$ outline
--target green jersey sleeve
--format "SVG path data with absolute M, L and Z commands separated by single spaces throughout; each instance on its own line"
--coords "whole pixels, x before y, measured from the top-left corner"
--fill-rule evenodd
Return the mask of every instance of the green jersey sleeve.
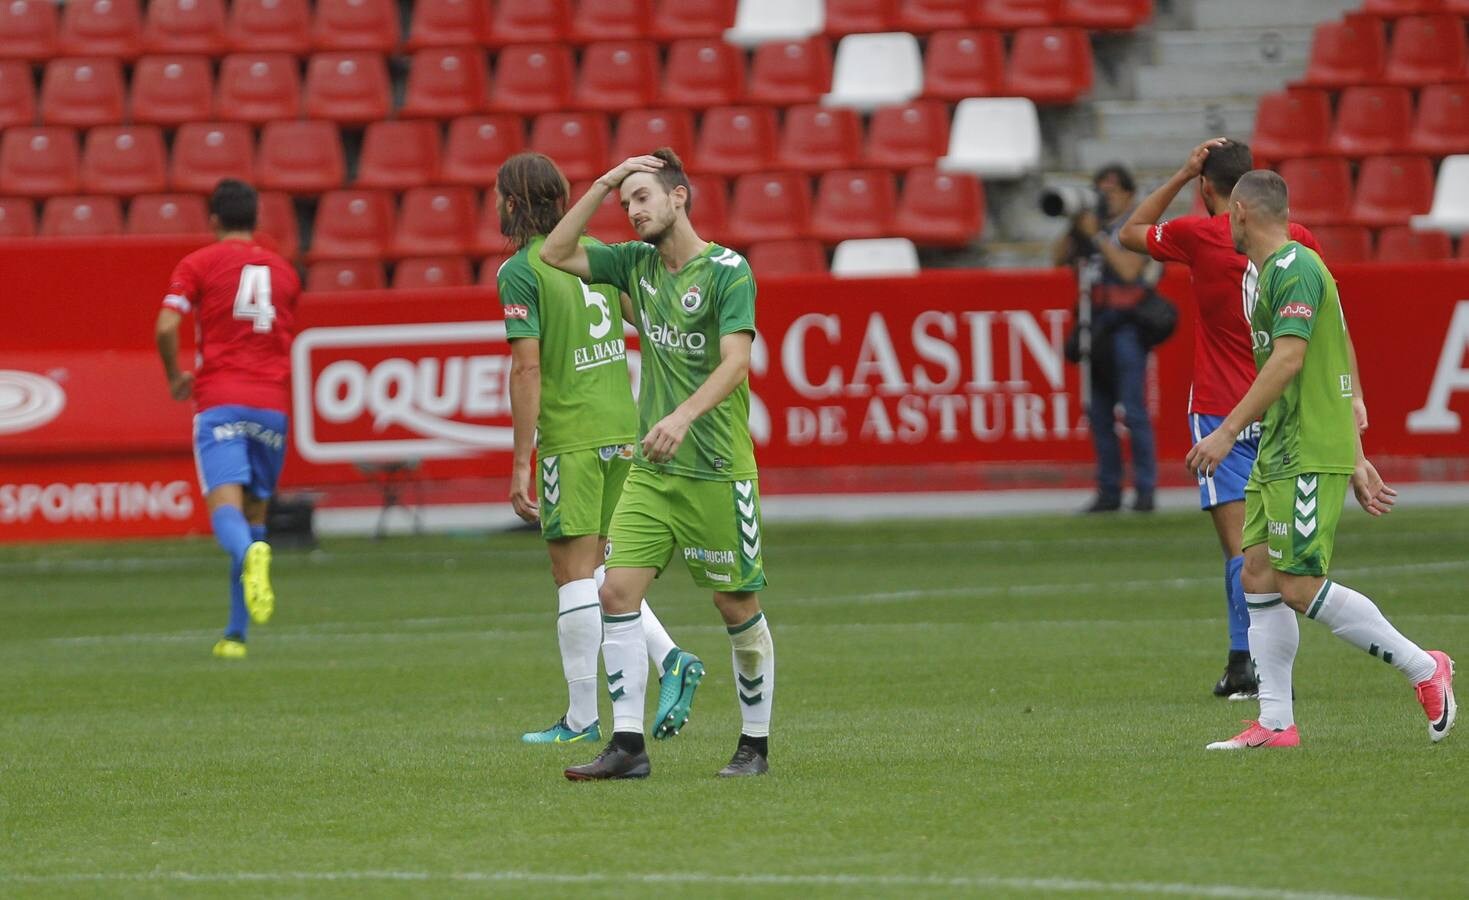
M 1271 298 L 1275 319 L 1271 332 L 1273 338 L 1289 336 L 1310 340 L 1315 319 L 1321 308 L 1325 295 L 1325 284 L 1310 254 L 1294 252 L 1276 263 L 1286 262 L 1281 271 L 1274 273 Z
M 736 255 L 738 262 L 725 277 L 717 298 L 719 329 L 720 336 L 740 332 L 755 332 L 755 308 L 756 286 L 752 271 L 744 259 Z
M 522 250 L 502 265 L 497 275 L 497 287 L 505 321 L 507 338 L 539 338 L 541 334 L 538 285 L 535 273 L 527 257 L 526 252 Z
M 595 241 L 588 241 L 583 245 L 587 253 L 591 277 L 586 281 L 591 284 L 610 284 L 629 294 L 633 293 L 631 286 L 633 279 L 631 273 L 637 259 L 639 248 L 649 246 L 640 242 L 627 242 L 608 245 Z

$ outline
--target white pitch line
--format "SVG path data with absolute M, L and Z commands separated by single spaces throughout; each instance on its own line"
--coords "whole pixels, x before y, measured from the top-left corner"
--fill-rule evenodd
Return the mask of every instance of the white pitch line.
M 571 884 L 718 885 L 749 887 L 828 887 L 990 890 L 1000 889 L 1039 893 L 1056 893 L 1195 896 L 1241 900 L 1382 900 L 1364 895 L 1259 888 L 1224 884 L 1200 884 L 1060 878 L 1027 878 L 977 875 L 967 876 L 921 876 L 826 873 L 810 874 L 626 873 L 546 873 L 512 870 L 483 872 L 363 871 L 327 872 L 256 872 L 216 873 L 168 872 L 124 873 L 79 873 L 52 875 L 0 874 L 0 882 L 19 884 L 52 884 L 120 882 L 161 883 L 200 883 L 403 882 Z

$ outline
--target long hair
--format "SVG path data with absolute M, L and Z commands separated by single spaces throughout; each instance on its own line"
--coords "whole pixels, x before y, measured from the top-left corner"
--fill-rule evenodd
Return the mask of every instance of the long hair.
M 568 205 L 569 187 L 567 180 L 552 160 L 541 153 L 523 152 L 508 158 L 497 171 L 498 189 L 504 200 L 501 210 L 501 232 L 519 248 L 523 248 L 536 236 L 548 234 L 562 218 Z

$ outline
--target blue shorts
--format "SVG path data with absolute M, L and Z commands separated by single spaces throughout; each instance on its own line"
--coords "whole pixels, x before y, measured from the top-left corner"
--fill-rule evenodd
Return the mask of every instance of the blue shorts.
M 1249 426 L 1238 437 L 1232 449 L 1212 475 L 1198 477 L 1201 509 L 1206 510 L 1227 503 L 1244 501 L 1246 486 L 1258 453 L 1261 425 L 1257 422 Z M 1192 440 L 1195 445 L 1222 424 L 1225 417 L 1203 414 L 1189 413 L 1189 423 Z
M 273 495 L 284 461 L 286 450 L 287 416 L 282 412 L 243 406 L 216 406 L 198 413 L 194 419 L 194 453 L 202 489 L 205 494 L 217 487 L 234 484 L 241 485 L 247 493 L 257 498 L 266 499 Z

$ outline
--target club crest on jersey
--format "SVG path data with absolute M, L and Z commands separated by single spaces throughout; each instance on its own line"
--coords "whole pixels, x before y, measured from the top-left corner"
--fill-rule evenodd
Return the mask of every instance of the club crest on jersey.
M 702 306 L 703 300 L 701 290 L 698 285 L 691 285 L 687 291 L 681 298 L 680 303 L 685 312 L 691 314 L 696 312 Z
M 1293 303 L 1282 307 L 1279 314 L 1283 318 L 1288 318 L 1311 319 L 1313 315 L 1313 310 L 1308 304 L 1302 303 Z

